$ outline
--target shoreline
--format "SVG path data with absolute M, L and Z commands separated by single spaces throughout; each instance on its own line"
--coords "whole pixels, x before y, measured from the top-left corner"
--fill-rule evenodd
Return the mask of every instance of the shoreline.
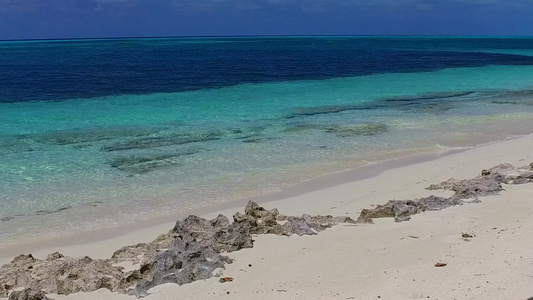
M 374 298 L 391 299 L 494 299 L 527 299 L 532 296 L 533 258 L 529 245 L 533 242 L 533 221 L 530 217 L 533 210 L 533 201 L 525 201 L 533 198 L 533 184 L 505 185 L 500 195 L 481 197 L 481 203 L 460 205 L 440 211 L 431 211 L 415 215 L 410 221 L 397 223 L 391 218 L 376 219 L 374 224 L 340 224 L 315 236 L 290 236 L 267 235 L 254 236 L 254 247 L 224 254 L 235 260 L 220 272 L 220 276 L 231 276 L 233 282 L 222 284 L 216 276 L 181 286 L 173 284 L 158 285 L 149 291 L 148 299 L 174 299 L 177 293 L 184 299 L 214 299 L 231 294 L 232 299 L 370 299 Z M 482 170 L 504 163 L 509 163 L 516 167 L 527 165 L 533 161 L 533 134 L 441 155 L 424 161 L 394 160 L 396 167 L 364 173 L 359 169 L 361 179 L 325 188 L 315 184 L 315 190 L 293 196 L 288 192 L 287 197 L 260 203 L 268 209 L 275 208 L 286 215 L 327 214 L 357 218 L 361 210 L 393 200 L 408 200 L 432 195 L 448 197 L 452 195 L 452 191 L 428 191 L 427 186 L 451 179 L 464 179 L 476 177 Z M 38 258 L 44 258 L 49 252 L 58 251 L 67 256 L 101 258 L 130 243 L 128 239 L 147 242 L 170 229 L 173 224 L 169 227 L 157 226 L 96 242 L 42 249 L 31 253 Z M 89 293 L 79 293 L 68 295 L 51 295 L 54 299 L 77 300 L 100 299 L 109 300 L 136 299 L 102 289 Z M 212 211 L 206 211 L 201 217 L 212 218 L 218 213 L 229 215 L 242 210 L 225 207 L 217 211 L 214 206 Z M 472 235 L 465 239 L 464 233 Z M 435 268 L 444 262 L 444 267 Z
M 243 208 L 249 200 L 262 204 L 266 204 L 304 195 L 310 193 L 375 177 L 385 171 L 420 163 L 427 162 L 478 147 L 460 147 L 412 154 L 402 157 L 373 162 L 350 169 L 330 172 L 320 176 L 297 183 L 282 190 L 251 197 L 220 203 L 216 203 L 203 207 L 184 211 L 180 213 L 167 216 L 153 218 L 134 223 L 129 223 L 102 230 L 90 230 L 75 234 L 11 245 L 4 247 L 0 247 L 0 265 L 7 263 L 14 257 L 22 253 L 32 253 L 36 256 L 47 256 L 47 251 L 51 253 L 61 248 L 74 248 L 94 244 L 103 244 L 107 241 L 119 239 L 126 245 L 149 241 L 166 232 L 172 228 L 177 220 L 183 219 L 189 215 L 196 215 L 207 218 L 212 218 L 220 213 L 229 217 L 238 210 Z M 95 252 L 93 256 L 100 258 L 108 257 L 113 253 Z M 496 141 L 483 144 L 484 145 L 501 142 Z M 513 139 L 521 137 L 511 137 L 505 140 Z
M 533 134 L 529 135 L 513 136 L 503 140 L 493 141 L 470 147 L 460 147 L 428 152 L 417 153 L 398 158 L 394 158 L 370 163 L 351 169 L 332 172 L 293 185 L 282 190 L 261 195 L 222 203 L 217 203 L 200 208 L 185 211 L 181 213 L 157 218 L 153 218 L 132 224 L 125 224 L 103 230 L 93 230 L 71 235 L 67 235 L 55 238 L 39 240 L 4 247 L 0 247 L 0 265 L 7 263 L 14 257 L 22 253 L 31 253 L 37 257 L 44 257 L 49 253 L 62 250 L 66 256 L 71 252 L 71 256 L 87 255 L 96 258 L 106 258 L 111 256 L 114 250 L 110 250 L 108 245 L 110 241 L 117 249 L 125 245 L 135 244 L 152 240 L 159 235 L 167 232 L 174 226 L 176 221 L 183 219 L 189 215 L 196 215 L 206 218 L 212 218 L 221 213 L 229 217 L 238 210 L 243 208 L 249 200 L 262 204 L 275 203 L 282 206 L 282 201 L 294 198 L 300 198 L 306 195 L 375 178 L 385 172 L 424 163 L 429 163 L 456 154 L 471 150 L 529 137 L 533 138 Z M 84 254 L 80 251 L 90 245 L 96 245 L 90 253 Z M 298 215 L 305 212 L 297 210 L 290 213 Z M 314 214 L 321 211 L 313 211 Z

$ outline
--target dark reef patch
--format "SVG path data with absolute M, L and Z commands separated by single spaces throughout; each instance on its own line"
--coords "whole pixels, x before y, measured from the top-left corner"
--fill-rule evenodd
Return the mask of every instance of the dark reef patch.
M 147 137 L 134 139 L 127 141 L 114 143 L 110 145 L 101 147 L 101 150 L 108 152 L 141 149 L 147 149 L 181 145 L 216 140 L 221 139 L 221 134 L 216 132 L 206 132 L 208 133 L 188 134 L 176 134 L 165 137 Z
M 199 148 L 197 149 L 188 149 L 166 154 L 156 154 L 140 156 L 136 155 L 118 156 L 108 160 L 109 166 L 132 175 L 135 174 L 145 174 L 150 172 L 175 166 L 181 163 L 176 159 L 181 156 L 195 154 L 203 150 Z
M 30 152 L 35 150 L 38 148 L 34 146 L 36 145 L 32 145 L 19 136 L 0 136 L 0 154 L 8 154 L 13 153 Z
M 394 102 L 416 102 L 428 100 L 435 100 L 465 96 L 470 95 L 476 93 L 473 91 L 460 91 L 458 92 L 436 92 L 423 94 L 419 95 L 409 96 L 404 96 L 384 98 L 377 101 Z
M 178 165 L 181 163 L 176 158 L 187 155 L 192 155 L 204 151 L 200 148 L 192 148 L 165 154 L 156 154 L 140 156 L 136 155 L 118 156 L 107 161 L 111 167 L 130 174 L 144 174 L 153 171 Z
M 288 127 L 284 129 L 284 132 L 289 133 L 296 133 L 311 130 L 317 130 L 335 134 L 339 137 L 364 136 L 368 136 L 380 134 L 388 131 L 388 125 L 381 123 L 364 123 L 360 124 L 304 124 L 288 126 Z
M 422 94 L 418 95 L 383 98 L 359 104 L 336 105 L 332 105 L 298 108 L 284 118 L 289 119 L 310 116 L 339 113 L 348 111 L 382 109 L 390 109 L 413 110 L 418 112 L 435 113 L 439 113 L 453 107 L 451 104 L 459 98 L 468 96 L 476 93 L 472 91 L 462 91 L 458 92 L 439 92 Z
M 375 135 L 386 132 L 388 129 L 387 125 L 382 123 L 368 123 L 366 124 L 342 125 L 332 125 L 324 127 L 325 132 L 329 133 L 333 133 L 340 137 L 360 136 L 364 136 Z
M 24 135 L 20 137 L 30 139 L 38 143 L 50 145 L 67 145 L 83 143 L 87 143 L 108 140 L 129 137 L 137 137 L 146 136 L 161 130 L 161 129 L 133 127 L 107 127 L 103 128 L 94 128 L 74 130 L 57 131 Z
M 519 90 L 517 91 L 507 91 L 496 94 L 491 98 L 497 98 L 496 100 L 492 100 L 491 103 L 498 104 L 505 104 L 522 105 L 533 106 L 533 90 Z

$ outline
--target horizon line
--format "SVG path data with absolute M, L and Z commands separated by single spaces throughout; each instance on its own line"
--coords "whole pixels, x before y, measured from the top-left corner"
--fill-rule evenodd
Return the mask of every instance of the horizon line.
M 294 37 L 292 38 L 300 37 L 304 38 L 305 37 L 445 37 L 468 38 L 533 38 L 533 35 L 473 35 L 439 34 L 429 34 L 413 35 L 407 34 L 403 35 L 399 34 L 393 35 L 389 35 L 385 34 L 381 35 L 263 35 L 257 34 L 259 35 L 213 35 L 215 36 L 203 35 L 159 36 L 126 36 L 104 37 L 69 37 L 47 38 L 8 39 L 0 39 L 0 42 L 20 42 L 43 41 L 62 41 L 85 40 L 116 40 L 139 39 L 176 39 L 199 38 L 236 38 L 259 37 Z

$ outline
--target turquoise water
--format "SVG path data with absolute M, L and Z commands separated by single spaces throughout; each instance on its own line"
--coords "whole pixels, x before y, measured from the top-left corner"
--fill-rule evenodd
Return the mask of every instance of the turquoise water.
M 215 88 L 63 99 L 59 101 L 11 101 L 0 104 L 0 204 L 0 240 L 6 245 L 34 239 L 115 226 L 279 190 L 295 183 L 331 172 L 381 160 L 427 151 L 474 145 L 531 132 L 533 121 L 533 66 L 527 65 L 495 65 L 449 68 L 419 72 L 397 72 L 305 80 L 232 84 Z

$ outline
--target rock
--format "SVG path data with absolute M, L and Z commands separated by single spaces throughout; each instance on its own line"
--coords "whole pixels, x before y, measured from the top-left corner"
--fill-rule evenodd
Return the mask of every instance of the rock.
M 396 222 L 406 221 L 410 220 L 410 216 L 427 210 L 440 210 L 451 206 L 463 204 L 462 200 L 458 199 L 454 197 L 446 198 L 434 196 L 432 196 L 414 200 L 393 200 L 389 201 L 384 205 L 379 205 L 373 209 L 363 209 L 357 221 L 359 223 L 373 223 L 373 218 L 394 218 Z
M 266 210 L 265 208 L 261 207 L 255 202 L 249 201 L 245 208 L 245 214 L 238 212 L 233 216 L 234 222 L 245 226 L 249 229 L 251 234 L 266 234 L 270 233 L 277 234 L 282 234 L 282 226 L 278 222 L 278 218 L 284 219 L 284 217 L 280 215 L 278 209 Z
M 135 245 L 122 247 L 122 248 L 114 252 L 111 258 L 115 263 L 119 263 L 127 261 L 133 264 L 139 264 L 144 256 L 153 253 L 162 249 L 166 249 L 170 248 L 173 239 L 173 235 L 170 231 L 169 233 L 161 235 L 153 241 L 149 243 L 140 243 Z
M 394 201 L 393 208 L 394 217 L 396 222 L 399 222 L 406 221 L 410 220 L 410 216 L 418 213 L 419 211 L 417 204 L 417 202 L 409 200 L 405 200 L 407 201 Z
M 243 248 L 252 248 L 253 244 L 251 236 L 247 229 L 240 223 L 231 223 L 227 217 L 220 215 L 211 221 L 192 215 L 182 221 L 178 221 L 171 232 L 180 239 L 189 242 L 195 242 L 214 249 L 217 252 L 231 252 L 239 250 Z
M 236 213 L 233 218 L 235 222 L 231 223 L 225 216 L 221 215 L 211 221 L 195 216 L 190 216 L 182 221 L 178 221 L 167 237 L 162 237 L 158 245 L 167 244 L 166 238 L 170 237 L 172 240 L 167 249 L 151 245 L 139 245 L 136 249 L 158 249 L 154 251 L 149 251 L 141 262 L 140 269 L 133 272 L 127 276 L 126 282 L 138 284 L 127 291 L 128 293 L 140 296 L 145 295 L 147 290 L 157 285 L 167 283 L 175 283 L 180 285 L 212 277 L 214 272 L 218 269 L 224 268 L 224 264 L 233 262 L 229 258 L 220 254 L 222 252 L 230 252 L 253 247 L 252 234 L 266 234 L 266 233 L 287 235 L 296 234 L 314 234 L 341 222 L 348 222 L 352 219 L 344 217 L 319 216 L 313 217 L 305 215 L 301 217 L 287 217 L 280 215 L 276 209 L 268 210 L 250 201 L 245 208 L 245 213 Z M 125 253 L 133 253 L 137 255 L 137 251 L 123 249 L 113 257 L 123 257 Z M 277 223 L 283 219 L 284 224 Z
M 125 281 L 129 286 L 127 293 L 142 296 L 152 287 L 166 283 L 186 284 L 198 280 L 203 280 L 212 277 L 215 270 L 223 268 L 225 264 L 233 261 L 227 257 L 220 255 L 221 252 L 230 252 L 253 247 L 253 243 L 250 232 L 241 224 L 229 222 L 228 218 L 222 215 L 212 220 L 208 220 L 192 215 L 182 221 L 178 221 L 173 229 L 166 235 L 159 236 L 158 241 L 147 244 L 139 244 L 132 248 L 123 248 L 114 254 L 112 258 L 124 260 L 133 256 L 145 255 L 140 262 L 140 268 L 126 275 Z
M 139 269 L 132 272 L 126 276 L 125 282 L 131 283 L 130 287 L 126 289 L 126 293 L 141 296 L 146 295 L 149 289 L 160 284 L 173 283 L 180 285 L 190 283 L 194 281 L 207 279 L 213 276 L 213 272 L 219 268 L 224 268 L 225 263 L 231 263 L 232 260 L 215 252 L 213 248 L 207 247 L 201 243 L 185 239 L 175 238 L 170 249 L 158 251 L 144 258 Z
M 463 232 L 461 235 L 464 240 L 467 241 L 472 238 L 476 236 L 473 234 Z
M 357 221 L 359 223 L 373 223 L 372 219 L 379 218 L 387 218 L 394 217 L 393 206 L 392 201 L 388 201 L 385 205 L 379 205 L 373 209 L 363 209 L 361 212 L 359 217 Z
M 503 190 L 502 186 L 498 181 L 493 178 L 487 177 L 483 178 L 477 178 L 458 181 L 453 179 L 451 179 L 445 182 L 428 187 L 429 190 L 434 190 L 441 189 L 450 190 L 455 192 L 455 197 L 462 199 L 476 198 L 480 196 L 489 196 L 496 195 Z
M 481 175 L 471 179 L 459 180 L 451 179 L 442 183 L 430 185 L 427 189 L 432 190 L 442 189 L 454 191 L 455 193 L 454 197 L 461 199 L 467 199 L 472 198 L 476 199 L 481 196 L 487 196 L 496 195 L 503 190 L 502 184 L 519 184 L 528 183 L 533 181 L 533 173 L 528 166 L 519 168 L 515 168 L 509 164 L 502 164 L 488 169 L 482 170 Z
M 46 296 L 46 293 L 40 290 L 39 290 L 32 288 L 24 288 L 26 289 L 14 291 L 9 295 L 8 300 L 53 300 Z
M 253 202 L 250 201 L 245 208 L 245 214 L 237 213 L 233 216 L 235 222 L 243 224 L 249 229 L 252 234 L 262 234 L 293 235 L 315 235 L 317 233 L 340 223 L 355 223 L 355 221 L 348 217 L 316 216 L 303 215 L 299 217 L 290 216 L 288 217 L 280 214 L 277 209 L 267 210 Z
M 373 209 L 363 209 L 357 221 L 359 223 L 373 223 L 372 219 L 379 218 L 387 218 L 394 217 L 396 222 L 406 221 L 410 219 L 410 215 L 418 213 L 419 210 L 416 202 L 411 200 L 392 200 L 383 205 L 379 205 Z
M 432 211 L 439 210 L 452 206 L 465 204 L 464 199 L 469 199 L 474 198 L 474 202 L 480 202 L 477 197 L 495 195 L 504 189 L 501 184 L 520 184 L 533 182 L 533 177 L 532 165 L 516 168 L 509 164 L 503 164 L 487 169 L 482 170 L 481 175 L 471 179 L 459 180 L 451 179 L 439 184 L 433 184 L 426 189 L 433 190 L 441 189 L 454 191 L 456 193 L 449 198 L 439 197 L 432 195 L 421 199 L 400 201 L 396 200 L 392 200 L 383 205 L 379 205 L 373 209 L 363 209 L 357 221 L 359 223 L 373 223 L 373 219 L 394 217 L 396 222 L 406 221 L 409 220 L 411 215 L 428 210 Z
M 332 226 L 327 222 L 323 223 L 319 222 L 309 215 L 305 215 L 305 214 L 300 217 L 289 217 L 285 220 L 288 221 L 282 225 L 279 234 L 284 235 L 291 235 L 295 234 L 300 236 L 305 235 L 314 235 Z
M 443 197 L 439 197 L 431 195 L 431 196 L 423 198 L 417 200 L 419 209 L 422 211 L 436 211 L 444 209 L 453 206 L 458 205 L 462 205 L 463 201 L 456 197 L 445 198 Z
M 6 296 L 9 291 L 17 287 L 21 287 L 32 288 L 46 292 L 44 293 L 67 294 L 79 292 L 88 292 L 97 290 L 101 288 L 106 288 L 112 291 L 116 291 L 120 290 L 120 282 L 123 278 L 123 274 L 119 268 L 112 265 L 109 261 L 103 260 L 93 260 L 88 257 L 78 258 L 71 258 L 65 257 L 58 253 L 50 254 L 46 260 L 35 259 L 32 255 L 21 255 L 17 257 L 10 263 L 5 265 L 0 268 L 0 296 Z

